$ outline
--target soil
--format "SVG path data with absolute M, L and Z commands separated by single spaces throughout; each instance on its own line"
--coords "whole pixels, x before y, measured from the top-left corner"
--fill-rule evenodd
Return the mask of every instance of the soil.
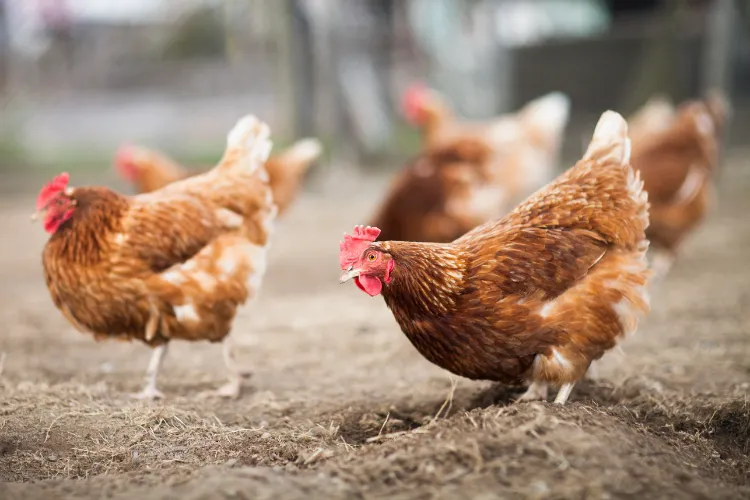
M 750 286 L 749 161 L 732 161 L 722 175 L 718 208 L 689 242 L 669 278 L 653 290 L 652 313 L 633 336 L 601 360 L 595 380 L 579 383 L 565 407 L 547 403 L 511 404 L 522 389 L 458 379 L 425 361 L 406 340 L 380 298 L 371 299 L 351 284 L 338 285 L 337 244 L 342 232 L 367 218 L 384 186 L 382 179 L 333 180 L 306 194 L 277 228 L 263 294 L 239 313 L 234 329 L 239 361 L 254 372 L 239 400 L 214 399 L 209 392 L 224 381 L 220 346 L 203 343 L 173 343 L 159 381 L 167 399 L 155 402 L 130 401 L 128 393 L 139 390 L 150 352 L 144 345 L 113 342 L 98 343 L 74 330 L 53 306 L 41 276 L 40 253 L 46 237 L 39 226 L 29 224 L 34 192 L 5 194 L 0 201 L 0 215 L 5 236 L 0 252 L 0 352 L 5 353 L 0 393 L 0 498 L 163 499 L 457 498 L 750 498 Z

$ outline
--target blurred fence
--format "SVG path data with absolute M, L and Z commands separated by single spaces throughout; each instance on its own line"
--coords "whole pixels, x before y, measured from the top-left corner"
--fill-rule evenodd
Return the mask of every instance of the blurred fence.
M 44 162 L 68 157 L 80 163 L 103 161 L 121 141 L 138 141 L 198 160 L 210 160 L 220 151 L 226 130 L 240 114 L 251 110 L 271 123 L 283 143 L 299 135 L 318 134 L 335 152 L 362 161 L 390 154 L 401 157 L 414 147 L 414 132 L 401 124 L 397 112 L 399 93 L 409 81 L 420 77 L 445 92 L 466 117 L 483 117 L 506 111 L 550 90 L 561 90 L 572 96 L 575 120 L 582 131 L 604 107 L 628 112 L 658 91 L 679 100 L 699 94 L 710 84 L 732 89 L 736 102 L 750 95 L 746 6 L 744 0 L 629 2 L 644 9 L 626 14 L 612 8 L 624 2 L 596 0 L 403 0 L 122 0 L 109 4 L 93 0 L 0 0 L 0 96 L 0 165 L 9 165 L 13 156 Z M 580 146 L 580 134 L 570 133 L 571 145 Z

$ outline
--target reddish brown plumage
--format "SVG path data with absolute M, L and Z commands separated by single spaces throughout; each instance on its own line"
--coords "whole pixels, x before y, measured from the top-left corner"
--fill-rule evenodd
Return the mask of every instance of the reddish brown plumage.
M 727 110 L 720 98 L 713 96 L 705 101 L 694 101 L 686 103 L 676 110 L 671 121 L 648 134 L 640 134 L 638 140 L 633 141 L 632 166 L 640 171 L 651 206 L 651 224 L 647 232 L 647 236 L 656 249 L 674 254 L 683 240 L 704 218 L 710 206 L 713 188 L 713 179 L 718 168 L 719 139 Z
M 568 110 L 567 98 L 555 92 L 531 102 L 517 113 L 500 117 L 488 123 L 469 123 L 450 120 L 442 122 L 433 130 L 432 120 L 438 120 L 437 109 L 447 109 L 442 101 L 428 90 L 417 89 L 409 97 L 409 112 L 415 120 L 421 119 L 427 134 L 423 151 L 399 173 L 371 223 L 383 229 L 383 238 L 410 241 L 449 242 L 482 223 L 502 216 L 524 198 L 550 180 L 555 167 L 561 134 L 567 120 Z
M 491 184 L 489 167 L 492 161 L 492 151 L 485 143 L 474 137 L 460 138 L 453 144 L 427 151 L 412 161 L 394 180 L 382 205 L 371 224 L 382 228 L 384 239 L 411 241 L 440 242 L 451 241 L 485 221 L 501 214 L 503 204 L 503 196 L 499 191 L 488 206 L 471 208 L 471 203 L 479 191 L 500 190 Z
M 220 341 L 228 334 L 237 307 L 256 292 L 265 269 L 265 255 L 271 223 L 276 213 L 262 164 L 269 147 L 265 124 L 241 121 L 233 131 L 243 134 L 231 136 L 226 154 L 218 166 L 207 173 L 171 184 L 152 193 L 128 197 L 102 187 L 69 188 L 60 192 L 57 203 L 75 207 L 71 215 L 54 231 L 44 249 L 43 262 L 45 277 L 54 303 L 78 329 L 91 333 L 97 338 L 137 339 L 154 346 L 176 339 Z M 54 206 L 42 207 L 51 212 Z
M 207 169 L 188 170 L 161 152 L 143 147 L 128 145 L 120 148 L 116 156 L 115 163 L 118 171 L 125 180 L 134 185 L 138 193 L 147 193 L 161 188 L 172 182 L 194 176 Z M 265 166 L 275 202 L 281 215 L 285 213 L 296 198 L 301 188 L 305 173 L 322 152 L 320 144 L 315 139 L 303 139 L 277 154 L 270 157 Z
M 371 277 L 382 280 L 382 296 L 407 337 L 428 360 L 460 376 L 509 382 L 525 379 L 540 383 L 571 384 L 582 377 L 592 361 L 599 358 L 624 334 L 635 330 L 638 316 L 648 310 L 645 230 L 648 224 L 648 203 L 640 181 L 628 164 L 629 148 L 626 123 L 617 113 L 605 113 L 584 159 L 500 220 L 479 226 L 450 244 L 387 241 L 368 244 L 357 263 L 342 259 L 343 279 L 368 277 L 363 289 L 374 295 L 379 289 L 368 284 Z

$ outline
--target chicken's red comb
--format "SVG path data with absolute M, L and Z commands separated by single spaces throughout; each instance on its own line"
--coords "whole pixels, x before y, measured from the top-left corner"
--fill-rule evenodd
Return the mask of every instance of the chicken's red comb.
M 418 122 L 421 114 L 425 95 L 430 90 L 423 82 L 416 82 L 409 86 L 404 93 L 402 99 L 402 112 L 407 119 L 412 122 Z
M 36 207 L 37 211 L 44 209 L 55 196 L 67 188 L 69 180 L 69 174 L 65 171 L 53 179 L 42 188 L 37 198 Z
M 133 157 L 136 150 L 136 146 L 127 143 L 121 145 L 116 152 L 114 161 L 117 172 L 126 180 L 131 182 L 135 180 L 137 172 L 133 163 Z
M 381 231 L 380 228 L 360 225 L 354 227 L 353 235 L 344 234 L 344 241 L 340 242 L 340 265 L 343 271 L 356 263 L 364 250 L 371 242 L 375 241 Z

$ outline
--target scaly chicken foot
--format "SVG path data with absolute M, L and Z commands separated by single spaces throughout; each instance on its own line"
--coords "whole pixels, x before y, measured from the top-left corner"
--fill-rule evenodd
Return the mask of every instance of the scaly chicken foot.
M 524 402 L 542 400 L 546 400 L 548 395 L 548 387 L 546 383 L 540 382 L 532 382 L 524 394 L 519 397 L 515 402 Z
M 560 388 L 554 402 L 557 404 L 564 405 L 566 402 L 572 390 L 575 385 L 574 383 L 564 383 Z
M 533 382 L 524 394 L 517 399 L 516 402 L 525 402 L 541 400 L 543 401 L 547 399 L 548 393 L 548 385 L 542 382 Z M 565 404 L 575 384 L 573 383 L 564 383 L 560 388 L 554 402 L 561 405 Z
M 156 384 L 157 377 L 167 350 L 167 344 L 163 344 L 155 348 L 152 355 L 146 372 L 145 381 L 145 387 L 138 393 L 131 394 L 131 398 L 142 400 L 150 400 L 159 399 L 164 397 L 163 393 L 157 389 Z
M 253 374 L 250 371 L 241 369 L 237 363 L 234 354 L 233 343 L 230 337 L 226 337 L 223 342 L 222 350 L 224 362 L 228 373 L 229 381 L 218 389 L 216 391 L 216 395 L 220 397 L 236 399 L 240 394 L 243 379 L 248 378 Z

